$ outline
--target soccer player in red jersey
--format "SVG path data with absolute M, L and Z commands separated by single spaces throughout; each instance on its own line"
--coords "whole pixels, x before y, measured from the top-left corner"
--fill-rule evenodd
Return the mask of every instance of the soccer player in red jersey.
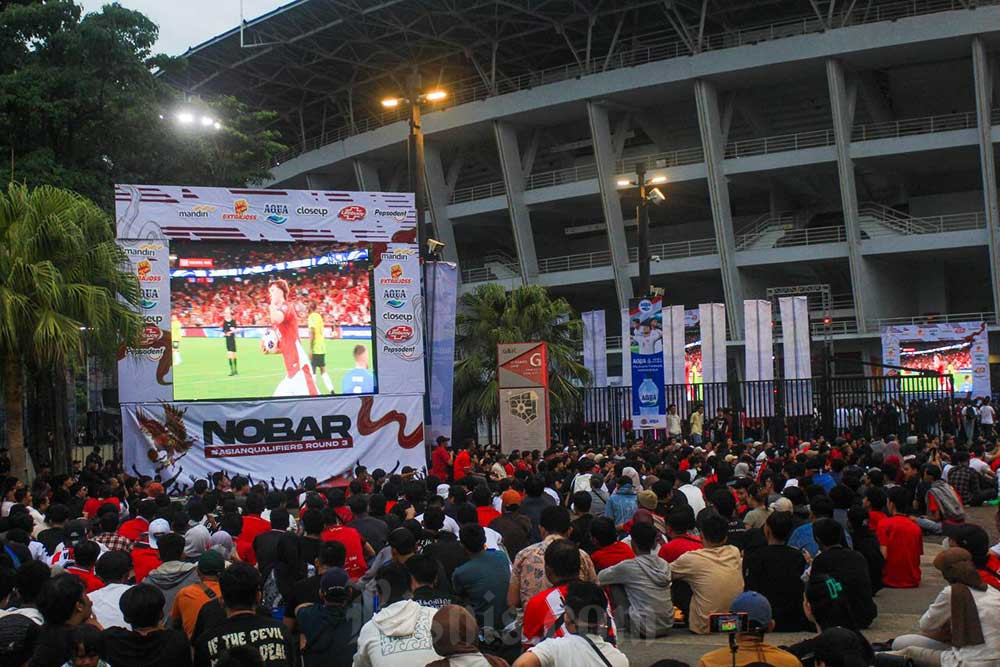
M 318 392 L 308 357 L 299 340 L 298 322 L 294 304 L 289 298 L 290 289 L 288 283 L 281 278 L 271 282 L 268 287 L 269 305 L 269 315 L 278 337 L 278 351 L 282 354 L 286 370 L 286 376 L 278 385 L 273 396 L 300 396 L 305 395 L 316 396 Z

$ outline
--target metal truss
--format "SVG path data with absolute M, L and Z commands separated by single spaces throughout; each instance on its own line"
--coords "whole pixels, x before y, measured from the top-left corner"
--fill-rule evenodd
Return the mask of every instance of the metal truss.
M 381 0 L 297 0 L 184 53 L 188 66 L 182 74 L 165 75 L 169 83 L 188 94 L 233 95 L 253 107 L 277 111 L 286 142 L 295 145 L 334 127 L 349 126 L 380 113 L 379 100 L 387 94 L 400 92 L 404 78 L 416 68 L 428 86 L 477 83 L 492 92 L 502 88 L 505 81 L 550 67 L 575 64 L 587 72 L 598 68 L 616 53 L 666 39 L 682 41 L 693 54 L 701 50 L 706 34 L 732 31 L 743 25 L 798 16 L 814 10 L 832 19 L 855 3 L 812 0 Z

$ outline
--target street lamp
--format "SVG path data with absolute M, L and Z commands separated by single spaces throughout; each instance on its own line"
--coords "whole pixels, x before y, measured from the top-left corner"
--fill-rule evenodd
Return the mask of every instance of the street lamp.
M 195 110 L 188 108 L 181 108 L 174 112 L 170 117 L 180 126 L 186 128 L 198 128 L 207 131 L 213 130 L 217 131 L 221 129 L 222 125 L 219 120 L 206 113 L 199 114 Z M 167 120 L 167 116 L 163 114 L 159 114 L 160 120 Z
M 648 224 L 648 208 L 650 204 L 660 205 L 667 199 L 659 188 L 649 186 L 667 183 L 667 177 L 663 175 L 657 175 L 646 179 L 646 169 L 645 164 L 639 162 L 636 166 L 636 181 L 625 178 L 617 180 L 617 184 L 620 188 L 639 187 L 639 202 L 637 206 L 639 282 L 639 298 L 650 296 L 651 287 Z

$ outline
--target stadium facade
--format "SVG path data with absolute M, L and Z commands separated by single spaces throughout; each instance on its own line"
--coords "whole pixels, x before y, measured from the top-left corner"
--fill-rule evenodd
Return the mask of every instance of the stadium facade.
M 616 2 L 400 0 L 345 9 L 341 2 L 297 1 L 187 52 L 188 71 L 172 83 L 192 94 L 233 94 L 254 106 L 277 110 L 290 151 L 273 166 L 271 188 L 406 190 L 406 112 L 381 113 L 378 100 L 398 87 L 415 62 L 428 86 L 440 84 L 450 97 L 424 115 L 429 214 L 447 257 L 460 263 L 463 291 L 485 282 L 542 284 L 580 310 L 606 308 L 608 333 L 618 333 L 618 310 L 637 290 L 636 192 L 615 186 L 644 163 L 650 176 L 666 176 L 664 205 L 651 208 L 652 280 L 669 304 L 726 303 L 732 355 L 741 356 L 743 298 L 764 298 L 769 287 L 827 284 L 833 294 L 832 329 L 838 350 L 877 360 L 880 329 L 887 324 L 986 320 L 994 331 L 1000 309 L 1000 216 L 998 212 L 996 144 L 1000 139 L 1000 2 L 977 0 L 689 0 Z M 615 376 L 620 338 L 609 339 L 609 370 Z M 817 333 L 825 327 L 818 302 L 813 316 Z

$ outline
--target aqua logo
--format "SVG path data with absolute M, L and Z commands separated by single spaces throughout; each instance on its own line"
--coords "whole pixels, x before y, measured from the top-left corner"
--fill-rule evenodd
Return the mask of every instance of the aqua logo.
M 390 299 L 385 302 L 390 307 L 395 309 L 399 309 L 405 306 L 406 302 L 401 299 Z
M 286 216 L 275 214 L 271 214 L 266 217 L 267 221 L 277 225 L 282 225 L 286 223 L 288 219 Z

